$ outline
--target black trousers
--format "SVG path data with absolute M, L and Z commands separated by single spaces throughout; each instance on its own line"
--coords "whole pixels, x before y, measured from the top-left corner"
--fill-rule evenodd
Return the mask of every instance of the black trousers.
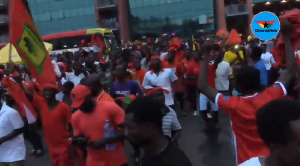
M 35 123 L 33 124 L 28 124 L 27 120 L 25 120 L 25 124 L 24 137 L 27 141 L 29 141 L 31 145 L 32 145 L 34 150 L 39 150 L 37 149 L 43 150 L 43 146 L 42 143 L 41 138 L 37 131 L 37 127 Z

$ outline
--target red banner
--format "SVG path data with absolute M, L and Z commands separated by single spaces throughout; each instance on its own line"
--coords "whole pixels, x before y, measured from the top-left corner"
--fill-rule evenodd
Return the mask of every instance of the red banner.
M 10 43 L 12 43 L 18 52 L 20 56 L 32 75 L 34 76 L 38 84 L 51 83 L 56 84 L 56 78 L 52 63 L 48 53 L 35 26 L 29 9 L 27 0 L 11 0 L 10 3 L 10 35 L 9 33 L 10 39 Z
M 29 124 L 34 123 L 36 120 L 37 114 L 34 108 L 29 101 L 25 93 L 21 87 L 13 78 L 9 77 L 4 77 L 2 81 L 2 85 L 5 87 L 7 87 L 7 91 L 9 95 L 11 95 L 14 100 L 15 100 L 17 105 L 17 109 L 21 115 L 27 118 Z

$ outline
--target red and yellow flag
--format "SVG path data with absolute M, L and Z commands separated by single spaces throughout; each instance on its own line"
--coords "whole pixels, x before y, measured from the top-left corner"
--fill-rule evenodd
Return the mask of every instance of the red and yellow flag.
M 51 83 L 56 84 L 56 78 L 52 63 L 48 53 L 42 41 L 40 36 L 34 23 L 29 9 L 27 0 L 11 0 L 10 5 L 9 11 L 10 19 L 10 43 L 12 43 L 18 52 L 23 61 L 27 66 L 30 72 L 36 79 L 37 83 L 42 84 L 47 83 Z

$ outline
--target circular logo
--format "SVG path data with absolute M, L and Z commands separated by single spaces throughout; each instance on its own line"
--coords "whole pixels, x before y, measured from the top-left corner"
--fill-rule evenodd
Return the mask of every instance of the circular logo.
M 251 23 L 251 28 L 252 32 L 258 39 L 263 40 L 270 40 L 274 38 L 279 34 L 280 28 L 280 22 L 278 17 L 274 14 L 270 12 L 260 12 L 260 13 L 254 16 Z

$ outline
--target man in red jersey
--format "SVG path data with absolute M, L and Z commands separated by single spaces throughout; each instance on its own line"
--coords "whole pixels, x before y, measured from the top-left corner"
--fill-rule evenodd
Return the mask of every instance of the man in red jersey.
M 44 84 L 43 87 L 43 97 L 33 96 L 33 102 L 34 106 L 40 110 L 40 112 L 45 139 L 49 149 L 49 152 L 52 163 L 55 166 L 73 166 L 74 164 L 72 145 L 70 141 L 69 142 L 70 133 L 67 128 L 71 121 L 71 111 L 68 105 L 62 102 L 57 101 L 55 97 L 56 93 L 60 91 L 55 85 L 49 84 Z
M 205 58 L 202 65 L 201 71 L 199 75 L 199 87 L 202 93 L 217 104 L 219 108 L 225 112 L 231 117 L 233 130 L 236 137 L 236 142 L 237 160 L 238 164 L 242 164 L 252 158 L 268 156 L 270 154 L 269 149 L 263 142 L 258 133 L 256 122 L 256 111 L 269 102 L 277 99 L 284 98 L 287 93 L 285 86 L 288 86 L 297 69 L 295 58 L 292 47 L 291 40 L 289 36 L 289 30 L 285 30 L 288 28 L 283 28 L 282 34 L 285 42 L 286 59 L 287 69 L 286 71 L 282 73 L 278 80 L 273 86 L 268 88 L 260 94 L 258 94 L 260 87 L 260 74 L 258 70 L 249 66 L 244 66 L 236 73 L 237 89 L 242 95 L 242 97 L 228 97 L 221 94 L 215 89 L 210 87 L 207 82 L 207 75 L 209 55 L 211 46 L 206 46 L 204 50 Z
M 88 140 L 89 144 L 87 149 L 88 153 L 87 158 L 87 166 L 121 166 L 126 165 L 127 161 L 126 157 L 124 152 L 122 143 L 120 141 L 124 139 L 124 132 L 119 130 L 123 125 L 125 118 L 125 113 L 116 103 L 104 101 L 96 101 L 93 97 L 89 88 L 83 85 L 80 85 L 72 90 L 72 108 L 79 108 L 80 110 L 74 113 L 72 117 L 72 122 L 74 134 L 75 138 L 82 137 Z M 108 138 L 104 138 L 104 125 L 108 119 L 110 125 L 114 127 L 115 135 L 113 136 L 109 136 Z M 116 145 L 114 149 L 109 149 L 105 146 L 110 144 L 114 144 Z

